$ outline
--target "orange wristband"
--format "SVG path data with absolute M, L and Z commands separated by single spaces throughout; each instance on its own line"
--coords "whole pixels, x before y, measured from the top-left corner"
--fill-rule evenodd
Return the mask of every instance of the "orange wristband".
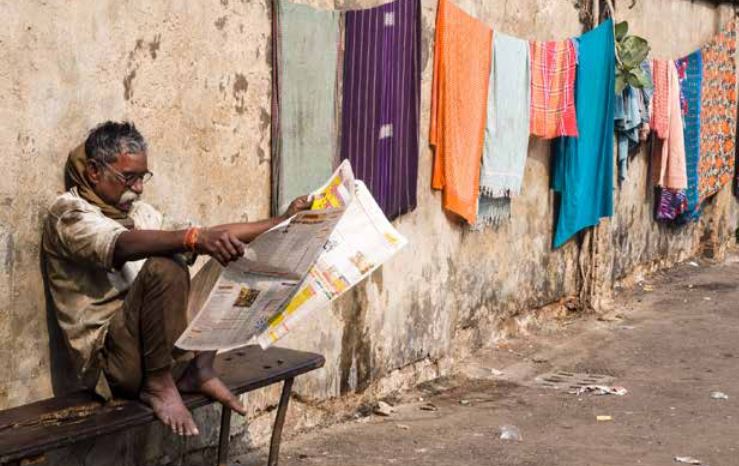
M 200 233 L 200 228 L 192 227 L 186 231 L 184 240 L 184 244 L 185 248 L 195 253 L 196 243 Z

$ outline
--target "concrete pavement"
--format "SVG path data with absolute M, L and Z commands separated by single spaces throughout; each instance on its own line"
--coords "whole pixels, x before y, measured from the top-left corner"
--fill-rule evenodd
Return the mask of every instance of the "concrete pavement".
M 723 265 L 708 266 L 687 263 L 649 277 L 645 282 L 616 296 L 615 311 L 619 318 L 602 322 L 593 316 L 559 321 L 535 335 L 520 338 L 481 352 L 459 364 L 458 375 L 428 383 L 390 400 L 396 411 L 387 417 L 373 415 L 299 435 L 283 444 L 281 466 L 468 465 L 666 465 L 676 464 L 675 457 L 691 457 L 711 466 L 739 464 L 739 259 L 734 255 Z M 627 388 L 626 396 L 575 395 L 571 389 L 546 386 L 568 381 L 577 375 L 603 376 L 602 381 Z M 232 459 L 237 464 L 257 464 L 264 460 L 263 451 Z M 513 426 L 521 433 L 522 441 L 500 439 L 502 426 Z M 714 390 L 728 394 L 728 399 L 712 399 Z M 610 420 L 598 421 L 597 416 L 610 416 Z

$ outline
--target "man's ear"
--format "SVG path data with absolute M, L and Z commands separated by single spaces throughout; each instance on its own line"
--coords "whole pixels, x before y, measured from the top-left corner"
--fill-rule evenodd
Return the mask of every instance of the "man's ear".
M 100 166 L 93 160 L 86 160 L 85 175 L 90 183 L 90 184 L 94 186 L 99 183 L 102 175 L 102 171 L 100 170 Z

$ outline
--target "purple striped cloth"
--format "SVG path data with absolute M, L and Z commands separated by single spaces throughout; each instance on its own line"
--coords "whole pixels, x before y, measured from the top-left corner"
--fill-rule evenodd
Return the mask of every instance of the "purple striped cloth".
M 349 159 L 356 177 L 364 181 L 387 217 L 391 220 L 415 208 L 418 169 L 420 93 L 420 0 L 397 0 L 375 8 L 347 12 L 345 20 L 345 43 L 341 143 L 341 159 Z
M 684 190 L 678 190 L 666 188 L 658 188 L 658 201 L 656 207 L 656 219 L 659 221 L 674 221 L 688 210 L 688 198 Z

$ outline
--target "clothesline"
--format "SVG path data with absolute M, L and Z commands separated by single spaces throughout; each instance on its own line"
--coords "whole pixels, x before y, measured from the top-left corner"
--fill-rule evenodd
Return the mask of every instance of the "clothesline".
M 612 216 L 611 174 L 613 119 L 618 118 L 620 180 L 625 179 L 629 151 L 643 140 L 641 128 L 648 120 L 652 92 L 626 87 L 633 97 L 628 107 L 614 105 L 615 92 L 612 79 L 616 64 L 615 41 L 615 28 L 612 19 L 594 30 L 598 35 L 585 34 L 576 38 L 545 42 L 529 41 L 531 53 L 527 64 L 531 69 L 530 135 L 546 139 L 558 138 L 553 147 L 553 189 L 562 195 L 553 246 L 560 246 L 579 230 L 597 224 L 601 218 Z M 483 186 L 483 174 L 496 172 L 495 168 L 510 162 L 508 150 L 493 151 L 504 143 L 491 121 L 499 118 L 498 113 L 512 116 L 510 103 L 503 105 L 498 102 L 505 93 L 496 91 L 496 74 L 511 78 L 511 65 L 499 70 L 495 64 L 498 51 L 492 53 L 492 65 L 477 66 L 440 57 L 471 55 L 470 47 L 484 53 L 486 42 L 496 43 L 496 37 L 507 37 L 455 5 L 451 0 L 440 0 L 437 18 L 431 144 L 436 147 L 432 188 L 443 190 L 444 207 L 477 228 L 479 220 L 496 222 L 510 215 L 510 204 L 501 203 L 512 195 L 501 196 L 493 185 Z M 702 110 L 687 109 L 687 103 L 696 108 L 695 95 L 688 99 L 689 89 L 681 86 L 696 86 L 678 75 L 673 61 L 658 61 L 665 78 L 657 96 L 660 119 L 652 122 L 657 130 L 657 149 L 653 153 L 655 184 L 662 189 L 659 205 L 672 209 L 674 217 L 689 209 L 674 204 L 687 202 L 691 209 L 726 185 L 733 171 L 735 91 L 729 89 L 734 81 L 734 46 L 724 37 L 727 29 L 734 30 L 732 22 L 700 49 L 711 55 L 702 73 L 711 73 L 703 92 L 713 92 L 705 99 L 709 107 Z M 468 88 L 481 86 L 464 80 L 486 72 L 490 77 L 490 95 L 471 96 Z M 446 36 L 469 35 L 471 30 L 480 30 L 477 38 L 455 46 L 448 42 Z M 486 100 L 488 120 L 483 143 L 471 130 L 478 128 L 485 112 Z M 574 101 L 603 102 L 598 112 L 589 114 Z M 596 75 L 604 71 L 599 81 L 612 83 L 609 87 L 592 87 Z M 479 175 L 471 171 L 483 155 Z M 464 147 L 451 145 L 461 140 L 475 143 Z M 456 32 L 445 32 L 454 25 L 461 25 Z M 488 63 L 486 58 L 474 60 L 478 65 Z M 578 48 L 576 65 L 572 45 Z M 478 203 L 476 216 L 473 201 L 475 197 Z M 703 132 L 697 123 L 697 119 L 703 121 Z M 576 84 L 579 98 L 573 99 Z M 691 153 L 686 162 L 686 146 Z M 506 144 L 519 146 L 509 139 Z M 583 197 L 584 185 L 589 192 Z
M 615 128 L 619 133 L 619 162 L 643 140 L 639 129 L 648 119 L 650 95 L 642 89 L 627 109 L 616 97 L 613 84 L 605 86 L 616 70 L 614 18 L 584 35 L 553 41 L 533 41 L 510 36 L 475 18 L 450 0 L 438 0 L 430 141 L 435 150 L 432 188 L 443 190 L 444 207 L 470 224 L 505 221 L 511 217 L 510 199 L 521 192 L 530 135 L 553 140 L 553 189 L 563 195 L 555 246 L 613 212 L 608 170 L 613 161 L 612 138 L 614 113 L 622 115 Z M 277 142 L 272 178 L 276 183 L 276 208 L 290 200 L 289 187 L 314 183 L 310 180 L 336 163 L 333 154 L 350 159 L 390 219 L 414 209 L 418 174 L 418 124 L 420 116 L 420 0 L 394 0 L 369 9 L 323 10 L 282 0 L 272 0 L 286 16 L 277 25 L 275 92 L 278 108 L 273 114 Z M 696 114 L 695 103 L 701 95 L 680 89 L 681 104 L 694 103 L 689 117 L 684 108 L 673 112 L 673 137 L 660 163 L 682 173 L 685 162 L 669 159 L 669 152 L 692 151 L 687 164 L 690 204 L 698 204 L 726 183 L 729 164 L 727 147 L 733 146 L 730 117 L 714 103 Z M 705 84 L 714 102 L 731 83 L 719 80 L 728 73 L 714 57 L 734 55 L 734 46 L 723 40 L 718 50 L 714 45 L 734 23 L 730 23 L 700 50 L 709 54 L 710 84 Z M 591 183 L 587 178 L 595 178 L 586 197 L 571 196 L 567 189 Z M 576 107 L 576 101 L 599 101 L 597 115 Z M 679 113 L 689 119 L 684 130 L 678 127 Z M 692 63 L 691 76 L 706 71 Z M 695 81 L 681 77 L 678 83 L 695 86 Z M 601 77 L 597 87 L 592 86 L 594 73 Z M 581 159 L 598 162 L 584 168 Z M 670 70 L 673 90 L 679 85 Z M 700 195 L 696 185 L 700 169 Z M 685 136 L 685 151 L 679 148 Z M 702 134 L 699 120 L 705 120 Z

